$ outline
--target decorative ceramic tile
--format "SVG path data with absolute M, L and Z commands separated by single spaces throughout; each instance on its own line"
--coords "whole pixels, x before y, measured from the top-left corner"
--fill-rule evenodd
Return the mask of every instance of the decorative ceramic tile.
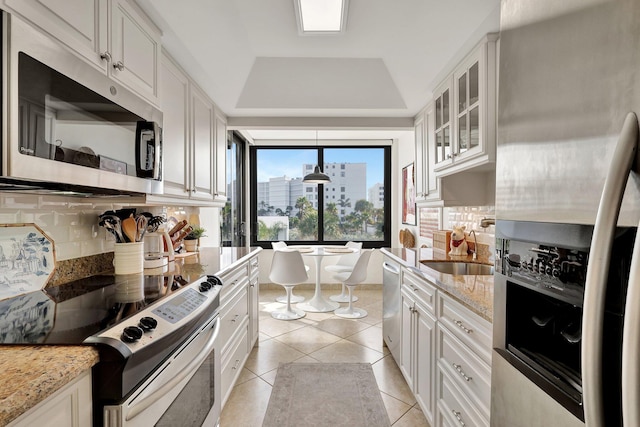
M 35 224 L 0 224 L 0 299 L 14 296 L 41 289 L 46 285 L 55 268 L 55 254 L 53 241 Z

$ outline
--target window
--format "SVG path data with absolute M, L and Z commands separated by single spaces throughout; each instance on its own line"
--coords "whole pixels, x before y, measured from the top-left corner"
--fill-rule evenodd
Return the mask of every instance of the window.
M 383 182 L 388 185 L 390 181 L 391 146 L 359 146 L 303 147 L 251 146 L 250 151 L 251 245 L 270 248 L 273 241 L 301 242 L 323 244 L 342 244 L 348 241 L 362 241 L 365 248 L 390 246 L 390 194 L 382 204 L 373 197 L 375 189 Z M 341 177 L 332 177 L 332 182 L 324 185 L 302 183 L 302 177 L 317 164 L 325 165 L 324 172 L 339 168 Z M 350 179 L 342 179 L 348 174 Z

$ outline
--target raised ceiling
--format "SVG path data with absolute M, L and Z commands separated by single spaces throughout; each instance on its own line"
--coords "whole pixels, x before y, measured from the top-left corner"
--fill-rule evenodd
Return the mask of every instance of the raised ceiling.
M 433 88 L 484 34 L 499 30 L 499 0 L 350 0 L 346 32 L 334 35 L 302 35 L 298 32 L 293 0 L 136 0 L 163 31 L 163 45 L 184 67 L 225 113 L 232 118 L 281 118 L 285 117 L 312 118 L 411 118 L 425 106 Z

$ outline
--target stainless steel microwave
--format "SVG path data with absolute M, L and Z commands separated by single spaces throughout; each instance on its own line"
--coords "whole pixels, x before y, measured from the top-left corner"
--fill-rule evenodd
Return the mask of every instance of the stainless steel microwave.
M 53 39 L 12 15 L 3 12 L 2 45 L 3 100 L 2 113 L 2 168 L 0 180 L 0 190 L 15 182 L 27 187 L 79 189 L 93 193 L 131 193 L 162 194 L 162 112 L 151 104 L 108 77 L 105 72 L 84 61 Z

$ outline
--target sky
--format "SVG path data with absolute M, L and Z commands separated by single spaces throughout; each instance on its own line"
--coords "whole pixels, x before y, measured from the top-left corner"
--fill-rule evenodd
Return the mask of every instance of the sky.
M 292 178 L 302 177 L 302 164 L 316 164 L 317 160 L 315 149 L 285 148 L 287 149 L 258 149 L 258 182 L 267 182 L 269 178 L 285 176 Z M 367 190 L 377 183 L 383 183 L 384 161 L 384 148 L 365 149 L 331 148 L 325 148 L 325 163 L 367 163 Z

